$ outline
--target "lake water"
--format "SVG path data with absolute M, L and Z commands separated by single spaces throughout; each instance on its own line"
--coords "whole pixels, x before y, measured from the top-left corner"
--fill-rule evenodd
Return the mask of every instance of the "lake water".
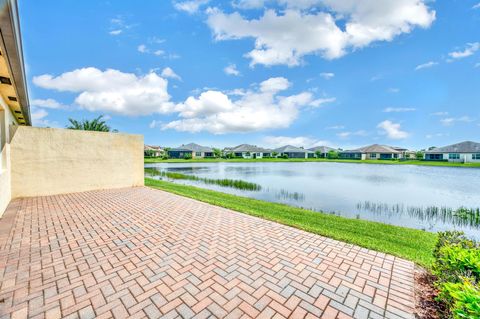
M 223 178 L 244 180 L 262 185 L 261 191 L 247 191 L 213 185 L 209 185 L 193 181 L 175 180 L 174 182 L 196 186 L 273 202 L 278 202 L 323 212 L 331 213 L 350 218 L 357 218 L 432 231 L 438 231 L 455 229 L 462 230 L 471 236 L 480 238 L 480 223 L 463 218 L 459 218 L 457 214 L 447 213 L 451 209 L 456 210 L 461 207 L 472 208 L 480 208 L 480 169 L 402 165 L 379 165 L 315 162 L 270 162 L 230 163 L 226 162 L 212 163 L 186 163 L 166 163 L 146 164 L 145 167 L 154 167 L 161 170 L 217 179 Z

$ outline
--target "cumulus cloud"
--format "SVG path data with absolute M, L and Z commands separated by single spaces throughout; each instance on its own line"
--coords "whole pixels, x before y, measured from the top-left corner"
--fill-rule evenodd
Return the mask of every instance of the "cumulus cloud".
M 397 123 L 395 123 L 389 120 L 386 120 L 380 123 L 376 126 L 380 129 L 381 129 L 381 133 L 392 139 L 403 139 L 407 138 L 410 134 L 408 132 L 404 131 L 401 130 L 401 124 Z
M 475 9 L 479 9 L 480 7 L 480 3 L 475 4 L 472 8 Z
M 169 78 L 179 80 L 181 80 L 181 77 L 174 72 L 170 67 L 167 67 L 163 69 L 161 73 L 161 76 L 165 78 Z
M 266 9 L 261 17 L 250 19 L 243 17 L 239 12 L 225 13 L 217 8 L 207 9 L 208 18 L 207 22 L 217 41 L 250 38 L 255 39 L 255 48 L 245 55 L 251 59 L 251 64 L 275 65 L 282 64 L 292 66 L 300 64 L 304 56 L 313 54 L 318 55 L 326 59 L 336 59 L 353 50 L 365 47 L 376 41 L 390 41 L 400 34 L 411 32 L 416 27 L 428 28 L 435 19 L 435 12 L 428 7 L 425 0 L 384 0 L 380 6 L 377 0 L 307 0 L 303 1 L 283 0 L 276 0 L 276 5 L 281 7 Z M 235 3 L 238 8 L 250 8 L 264 6 L 264 1 L 240 1 Z
M 438 65 L 438 63 L 433 61 L 429 61 L 429 62 L 424 63 L 417 66 L 416 67 L 415 69 L 416 71 L 424 69 L 433 67 L 434 66 Z
M 389 113 L 393 113 L 408 112 L 416 111 L 416 109 L 414 108 L 398 107 L 400 108 L 388 107 L 384 109 L 383 112 Z
M 436 112 L 430 113 L 430 115 L 435 116 L 447 116 L 449 113 L 445 111 L 440 111 Z
M 477 51 L 480 49 L 480 42 L 476 42 L 474 43 L 467 43 L 466 47 L 463 50 L 450 52 L 448 55 L 453 59 L 460 59 L 465 58 L 472 55 Z
M 267 136 L 263 138 L 264 143 L 269 147 L 274 148 L 281 147 L 286 145 L 290 145 L 298 147 L 311 148 L 311 147 L 329 145 L 331 144 L 327 141 L 324 141 L 309 137 L 301 136 L 294 137 L 284 136 Z
M 335 75 L 334 73 L 328 72 L 322 72 L 324 73 L 320 73 L 320 76 L 325 79 L 328 80 L 334 77 Z
M 312 93 L 308 92 L 303 92 L 293 95 L 283 96 L 279 93 L 289 88 L 291 84 L 287 79 L 280 77 L 264 80 L 255 89 L 241 90 L 241 94 L 234 94 L 213 90 L 208 90 L 202 93 L 197 97 L 192 96 L 176 106 L 176 110 L 181 118 L 163 125 L 163 129 L 173 129 L 179 131 L 197 132 L 204 131 L 219 134 L 234 132 L 246 132 L 257 131 L 274 128 L 276 129 L 288 127 L 298 116 L 300 109 L 311 104 L 314 100 Z
M 101 111 L 125 115 L 146 115 L 154 113 L 166 113 L 172 111 L 174 104 L 170 102 L 170 96 L 167 91 L 168 81 L 153 72 L 147 74 L 142 76 L 138 76 L 132 73 L 126 73 L 112 69 L 108 69 L 103 71 L 93 67 L 78 69 L 55 76 L 48 74 L 37 76 L 33 78 L 33 83 L 42 88 L 55 90 L 63 92 L 68 92 L 79 93 L 75 99 L 75 103 L 86 110 L 93 111 Z
M 187 12 L 188 14 L 192 14 L 197 13 L 201 6 L 202 6 L 208 3 L 210 1 L 208 0 L 192 0 L 188 1 L 183 1 L 174 3 L 174 6 L 176 10 Z
M 53 99 L 49 98 L 47 99 L 34 99 L 31 101 L 31 105 L 34 106 L 43 108 L 58 109 L 62 109 L 67 107 L 67 106 Z
M 334 126 L 329 126 L 324 129 L 328 130 L 336 130 L 345 129 L 345 126 L 343 125 L 332 125 Z
M 224 70 L 225 74 L 229 75 L 238 76 L 240 75 L 240 70 L 239 72 L 235 64 L 230 64 L 224 68 Z

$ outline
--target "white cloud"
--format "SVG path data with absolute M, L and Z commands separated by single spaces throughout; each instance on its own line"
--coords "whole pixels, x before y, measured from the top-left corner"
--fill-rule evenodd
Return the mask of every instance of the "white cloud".
M 324 73 L 320 73 L 320 76 L 325 79 L 328 80 L 334 77 L 335 75 L 334 73 L 328 72 L 322 72 Z
M 393 123 L 392 121 L 386 120 L 377 125 L 377 127 L 381 129 L 383 134 L 392 139 L 403 139 L 407 138 L 410 134 L 408 132 L 404 131 L 401 130 L 401 124 L 397 123 Z
M 360 130 L 352 132 L 348 131 L 337 133 L 336 135 L 341 138 L 348 138 L 352 136 L 366 136 L 369 134 L 364 130 Z
M 480 3 L 478 3 L 471 8 L 473 9 L 479 9 L 480 7 Z
M 445 126 L 451 126 L 459 122 L 462 123 L 468 123 L 476 121 L 472 118 L 468 116 L 462 116 L 454 118 L 456 117 L 445 118 L 440 120 L 441 124 Z
M 169 78 L 179 80 L 181 80 L 181 77 L 174 72 L 170 67 L 167 67 L 163 69 L 161 73 L 161 76 L 165 78 Z
M 328 130 L 336 130 L 345 129 L 345 126 L 343 125 L 332 125 L 334 126 L 329 126 L 324 129 Z
M 34 126 L 45 127 L 58 127 L 58 123 L 54 121 L 53 122 L 47 119 L 48 114 L 49 114 L 46 110 L 32 106 L 31 109 L 31 115 L 32 123 Z
M 160 127 L 163 122 L 158 120 L 151 120 L 153 121 L 149 124 L 149 128 L 153 129 L 154 128 Z
M 235 132 L 248 132 L 269 129 L 276 129 L 289 127 L 292 122 L 297 118 L 301 108 L 309 105 L 314 100 L 311 92 L 303 92 L 294 95 L 282 96 L 278 94 L 291 86 L 287 79 L 279 77 L 280 78 L 271 78 L 260 83 L 256 89 L 242 90 L 242 95 L 235 94 L 229 95 L 225 92 L 211 90 L 205 91 L 197 97 L 190 97 L 184 102 L 177 105 L 176 109 L 181 119 L 173 121 L 163 125 L 163 129 L 174 129 L 178 131 L 198 132 L 207 131 L 216 134 Z
M 448 112 L 444 111 L 440 111 L 438 112 L 434 112 L 429 115 L 436 116 L 445 116 L 449 114 Z
M 119 35 L 124 31 L 120 29 L 116 29 L 118 30 L 111 30 L 109 33 L 109 34 L 114 36 Z
M 162 56 L 166 53 L 165 52 L 164 50 L 159 50 L 161 49 L 154 51 L 153 54 L 157 56 Z
M 382 0 L 382 5 L 378 5 L 378 0 L 308 0 L 304 1 L 284 0 L 277 0 L 280 9 L 265 9 L 263 16 L 252 19 L 244 18 L 239 12 L 225 13 L 219 9 L 215 8 L 207 10 L 208 17 L 207 22 L 217 41 L 250 38 L 255 39 L 255 48 L 245 55 L 251 59 L 251 64 L 275 65 L 282 64 L 293 66 L 300 64 L 304 56 L 313 54 L 321 56 L 326 59 L 333 59 L 338 58 L 353 50 L 365 47 L 376 41 L 390 41 L 400 34 L 411 32 L 416 27 L 428 28 L 435 19 L 435 11 L 428 8 L 424 0 Z M 235 3 L 240 7 L 264 5 L 262 1 L 242 1 Z
M 331 144 L 327 141 L 324 141 L 309 137 L 301 136 L 294 137 L 284 136 L 267 136 L 263 138 L 264 143 L 270 148 L 274 148 L 281 147 L 286 145 L 290 145 L 298 147 L 311 148 L 311 147 L 329 145 Z
M 148 53 L 149 51 L 146 45 L 144 44 L 140 44 L 137 48 L 138 51 L 142 53 Z
M 416 109 L 414 108 L 398 107 L 400 108 L 388 107 L 384 109 L 383 112 L 390 113 L 408 112 L 416 111 Z
M 237 68 L 235 64 L 230 64 L 224 68 L 224 70 L 225 74 L 229 75 L 238 76 L 240 75 L 240 73 Z
M 476 51 L 480 49 L 480 42 L 477 42 L 473 43 L 467 43 L 466 48 L 460 51 L 455 51 L 451 52 L 448 54 L 451 58 L 456 59 L 460 59 L 473 55 Z
M 192 0 L 188 1 L 183 1 L 174 3 L 174 6 L 176 10 L 187 12 L 188 14 L 192 14 L 197 13 L 201 6 L 202 6 L 208 3 L 210 1 L 208 0 Z
M 47 99 L 35 99 L 31 101 L 31 105 L 33 106 L 45 108 L 56 109 L 60 109 L 68 107 L 53 99 L 49 98 Z
M 393 93 L 395 94 L 400 92 L 400 89 L 398 88 L 390 88 L 386 91 L 389 93 Z
M 434 66 L 438 65 L 438 63 L 433 61 L 429 61 L 429 62 L 424 63 L 417 66 L 416 66 L 415 70 L 419 70 L 433 67 Z
M 75 99 L 75 103 L 86 110 L 93 111 L 102 111 L 125 115 L 145 115 L 155 113 L 164 113 L 171 112 L 174 106 L 170 101 L 170 96 L 167 91 L 168 81 L 153 72 L 147 74 L 142 76 L 138 76 L 132 73 L 126 73 L 112 69 L 108 69 L 104 71 L 91 67 L 78 69 L 55 76 L 48 74 L 37 76 L 32 79 L 34 84 L 45 89 L 49 89 L 66 92 L 79 93 Z
M 323 106 L 325 104 L 331 103 L 336 101 L 336 99 L 335 97 L 331 97 L 329 98 L 321 98 L 313 100 L 310 104 L 311 106 L 316 108 L 319 107 Z

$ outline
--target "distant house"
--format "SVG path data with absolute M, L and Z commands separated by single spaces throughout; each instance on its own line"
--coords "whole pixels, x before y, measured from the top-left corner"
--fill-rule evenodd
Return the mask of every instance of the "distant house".
M 309 149 L 307 149 L 315 153 L 316 157 L 318 152 L 320 158 L 325 158 L 327 157 L 329 152 L 332 151 L 339 151 L 335 149 L 330 147 L 324 146 L 318 146 Z
M 313 158 L 315 155 L 315 153 L 309 150 L 308 150 L 290 145 L 287 145 L 273 150 L 273 152 L 277 153 L 277 157 L 281 157 L 286 155 L 289 158 Z
M 164 155 L 165 151 L 164 149 L 159 146 L 148 145 L 144 145 L 144 156 L 159 157 Z
M 425 160 L 447 160 L 451 162 L 480 162 L 480 143 L 469 141 L 463 142 L 443 147 L 435 148 L 425 152 L 424 157 Z
M 340 152 L 340 158 L 345 159 L 371 160 L 375 160 L 380 159 L 384 160 L 393 159 L 399 159 L 403 158 L 403 153 L 395 148 L 385 145 L 374 144 L 372 145 L 352 150 L 344 151 Z
M 224 151 L 225 154 L 232 154 L 236 157 L 241 157 L 246 159 L 270 157 L 272 152 L 271 150 L 262 148 L 254 145 L 244 144 L 242 144 L 232 148 L 226 148 Z
M 412 151 L 406 148 L 400 147 L 391 147 L 394 149 L 402 153 L 402 154 L 401 158 L 408 159 L 416 159 L 416 152 L 414 151 Z
M 214 157 L 214 153 L 212 148 L 199 145 L 194 143 L 189 143 L 191 144 L 182 145 L 177 148 L 173 148 L 168 151 L 169 158 L 178 159 L 185 158 L 185 156 L 193 158 L 209 158 Z

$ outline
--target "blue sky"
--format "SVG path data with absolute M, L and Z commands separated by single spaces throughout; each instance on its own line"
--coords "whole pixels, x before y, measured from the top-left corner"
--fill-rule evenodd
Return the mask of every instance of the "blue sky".
M 286 144 L 308 147 L 324 144 L 348 148 L 374 143 L 420 148 L 444 145 L 465 140 L 480 140 L 480 0 L 384 0 L 380 6 L 377 0 L 296 0 L 175 1 L 161 0 L 128 1 L 20 0 L 20 14 L 29 90 L 34 125 L 65 128 L 69 117 L 89 119 L 104 114 L 110 126 L 122 132 L 144 134 L 146 144 L 174 146 L 190 142 L 222 147 L 248 143 L 271 147 Z

